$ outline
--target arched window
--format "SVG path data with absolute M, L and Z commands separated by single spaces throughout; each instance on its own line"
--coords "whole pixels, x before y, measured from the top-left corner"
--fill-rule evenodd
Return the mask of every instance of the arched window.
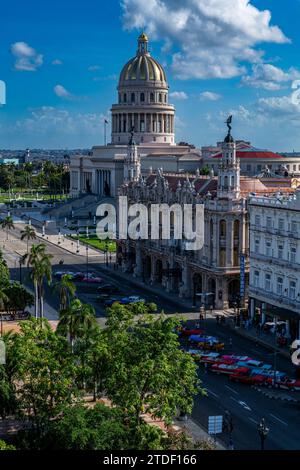
M 145 101 L 145 94 L 143 93 L 141 93 L 140 97 L 140 101 L 143 102 Z
M 123 98 L 124 103 L 128 102 L 127 101 L 127 95 L 125 92 Z
M 234 223 L 234 236 L 235 238 L 239 238 L 240 223 L 237 219 Z
M 224 179 L 224 189 L 228 189 L 228 176 L 225 176 Z
M 225 220 L 221 220 L 220 223 L 220 237 L 226 237 L 226 222 Z
M 135 103 L 135 93 L 131 93 L 131 102 L 134 103 Z
M 161 104 L 162 100 L 162 95 L 163 94 L 159 93 L 159 101 Z
M 150 101 L 153 102 L 154 102 L 154 93 L 151 92 L 150 95 Z

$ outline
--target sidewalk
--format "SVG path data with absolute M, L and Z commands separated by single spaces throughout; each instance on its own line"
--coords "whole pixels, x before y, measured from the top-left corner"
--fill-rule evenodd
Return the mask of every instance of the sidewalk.
M 200 426 L 199 426 L 193 419 L 189 418 L 183 422 L 178 420 L 174 420 L 174 425 L 179 428 L 188 433 L 192 438 L 195 443 L 206 442 L 213 446 L 218 450 L 226 450 L 226 447 L 219 441 L 213 439 L 211 435 L 210 435 Z
M 274 335 L 268 335 L 264 333 L 257 334 L 256 329 L 253 327 L 249 329 L 246 329 L 242 327 L 235 327 L 232 318 L 229 324 L 228 319 L 226 325 L 224 326 L 233 330 L 238 334 L 243 337 L 247 338 L 271 351 L 275 350 L 283 357 L 290 359 L 290 355 L 288 347 L 283 348 L 279 348 L 275 341 Z

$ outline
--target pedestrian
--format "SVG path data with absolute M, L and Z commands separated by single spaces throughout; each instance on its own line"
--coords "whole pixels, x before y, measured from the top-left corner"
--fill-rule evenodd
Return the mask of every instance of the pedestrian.
M 218 325 L 219 323 L 219 319 L 220 321 L 219 315 L 216 315 L 216 320 Z
M 232 344 L 233 346 L 232 342 L 232 338 L 230 336 L 229 341 L 229 349 L 232 350 Z

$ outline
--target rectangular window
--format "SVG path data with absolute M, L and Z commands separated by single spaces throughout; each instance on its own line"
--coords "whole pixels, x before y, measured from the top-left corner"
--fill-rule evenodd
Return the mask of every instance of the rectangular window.
M 284 219 L 280 218 L 278 221 L 278 229 L 280 230 L 284 230 Z
M 260 273 L 259 271 L 255 271 L 254 274 L 254 287 L 258 288 L 259 287 L 259 283 Z
M 278 277 L 277 280 L 277 293 L 278 295 L 282 295 L 283 293 L 283 279 L 282 277 Z
M 267 241 L 266 242 L 266 256 L 271 257 L 272 255 L 272 244 L 270 240 L 269 240 Z
M 289 288 L 289 297 L 293 300 L 297 299 L 296 298 L 296 282 L 294 281 L 290 281 Z
M 260 225 L 260 217 L 261 216 L 257 215 L 255 217 L 255 226 L 259 227 Z
M 265 290 L 268 292 L 272 291 L 271 290 L 271 274 L 266 274 L 265 277 Z
M 296 235 L 297 233 L 297 221 L 292 221 L 291 224 L 291 232 Z
M 290 247 L 290 260 L 293 264 L 294 263 L 296 262 L 296 258 L 297 248 L 295 247 Z
M 260 250 L 260 241 L 261 240 L 257 239 L 255 241 L 255 253 L 259 254 Z
M 273 224 L 272 222 L 272 218 L 271 217 L 267 217 L 266 221 L 267 225 L 267 229 L 270 228 L 272 228 Z
M 278 247 L 278 259 L 283 259 L 283 244 L 279 244 Z

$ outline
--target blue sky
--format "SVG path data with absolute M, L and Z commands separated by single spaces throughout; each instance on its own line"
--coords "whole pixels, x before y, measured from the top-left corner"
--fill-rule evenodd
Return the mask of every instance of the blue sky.
M 177 107 L 177 141 L 184 140 L 199 146 L 213 144 L 224 137 L 224 120 L 227 113 L 234 113 L 234 137 L 251 140 L 255 146 L 280 151 L 300 150 L 300 100 L 297 94 L 300 77 L 300 34 L 297 20 L 300 15 L 300 2 L 296 0 L 158 0 L 95 0 L 77 1 L 61 0 L 27 1 L 11 0 L 1 6 L 0 27 L 0 80 L 5 80 L 7 87 L 7 104 L 0 109 L 0 148 L 65 148 L 88 147 L 103 143 L 103 119 L 109 116 L 110 105 L 116 101 L 116 89 L 118 76 L 124 63 L 135 54 L 137 36 L 144 26 L 151 39 L 151 53 L 165 66 L 170 86 L 171 100 Z

